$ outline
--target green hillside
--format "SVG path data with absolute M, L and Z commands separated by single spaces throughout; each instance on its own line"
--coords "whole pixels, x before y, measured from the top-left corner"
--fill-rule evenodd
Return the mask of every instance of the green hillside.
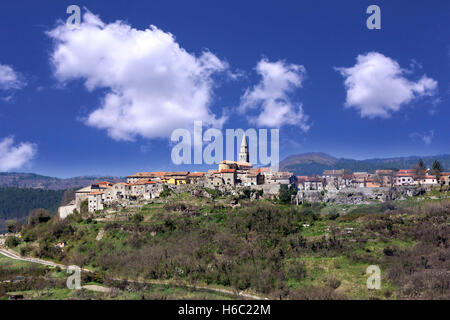
M 65 192 L 64 190 L 54 190 L 34 189 L 22 188 L 8 187 L 6 188 L 0 188 L 0 232 L 5 232 L 5 226 L 4 222 L 9 219 L 16 219 L 23 220 L 29 213 L 32 209 L 43 208 L 55 213 Z
M 239 207 L 231 207 L 229 196 L 219 196 L 213 200 L 207 197 L 193 197 L 188 191 L 130 208 L 123 208 L 114 213 L 99 212 L 94 215 L 73 214 L 63 221 L 53 218 L 47 222 L 26 226 L 22 230 L 23 241 L 14 249 L 23 254 L 84 267 L 97 272 L 95 281 L 111 288 L 114 278 L 144 281 L 164 281 L 168 283 L 195 284 L 226 289 L 278 299 L 449 299 L 446 272 L 448 268 L 448 244 L 450 203 L 448 199 L 436 200 L 415 200 L 357 205 L 308 204 L 292 207 L 273 200 L 252 201 L 238 198 Z M 368 265 L 377 265 L 382 270 L 381 290 L 369 290 L 366 285 L 367 276 L 366 272 Z M 62 249 L 55 248 L 55 243 L 63 242 L 67 245 Z

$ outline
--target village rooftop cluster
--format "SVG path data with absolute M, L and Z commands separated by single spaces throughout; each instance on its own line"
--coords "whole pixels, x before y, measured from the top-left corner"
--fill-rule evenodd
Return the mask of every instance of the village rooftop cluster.
M 450 173 L 446 172 L 440 174 L 439 180 L 436 175 L 432 175 L 430 169 L 425 169 L 420 172 L 416 169 L 386 170 L 377 170 L 373 173 L 363 172 L 353 172 L 344 169 L 338 170 L 325 170 L 322 175 L 308 176 L 297 176 L 290 172 L 277 170 L 270 168 L 254 168 L 249 161 L 249 155 L 246 137 L 244 135 L 240 148 L 239 161 L 224 160 L 218 165 L 218 169 L 205 172 L 139 172 L 126 177 L 126 182 L 111 183 L 107 181 L 96 183 L 76 191 L 75 200 L 67 206 L 60 208 L 60 216 L 67 216 L 75 209 L 80 210 L 81 203 L 87 199 L 89 212 L 94 212 L 98 210 L 103 210 L 105 206 L 114 203 L 126 203 L 132 200 L 150 200 L 159 197 L 164 185 L 176 188 L 185 185 L 194 185 L 205 188 L 218 189 L 222 191 L 243 188 L 249 188 L 255 190 L 261 190 L 265 196 L 277 196 L 281 185 L 286 185 L 296 188 L 299 193 L 305 191 L 334 191 L 349 188 L 374 188 L 400 186 L 415 186 L 450 185 Z

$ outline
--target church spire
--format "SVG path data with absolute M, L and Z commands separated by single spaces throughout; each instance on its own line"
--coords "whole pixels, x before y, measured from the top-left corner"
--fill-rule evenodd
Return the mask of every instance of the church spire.
M 247 141 L 245 133 L 244 132 L 241 144 L 241 148 L 244 147 L 248 147 L 247 142 Z
M 247 141 L 245 133 L 244 132 L 240 148 L 239 157 L 239 161 L 244 162 L 250 162 L 249 159 L 249 154 Z

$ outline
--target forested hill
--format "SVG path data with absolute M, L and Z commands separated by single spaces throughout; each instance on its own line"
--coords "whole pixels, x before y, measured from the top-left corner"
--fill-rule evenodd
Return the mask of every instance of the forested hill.
M 99 181 L 120 181 L 121 178 L 106 176 L 96 176 L 78 177 L 62 179 L 60 178 L 45 176 L 32 173 L 18 173 L 0 172 L 0 187 L 36 188 L 56 190 L 60 190 L 72 188 L 80 188 Z
M 322 174 L 323 170 L 338 169 L 347 169 L 354 172 L 361 171 L 373 172 L 378 169 L 392 169 L 396 170 L 401 169 L 408 169 L 417 163 L 419 159 L 423 160 L 426 167 L 432 167 L 434 160 L 438 160 L 446 171 L 450 171 L 450 155 L 441 155 L 420 157 L 416 156 L 378 159 L 357 160 L 353 159 L 336 158 L 327 154 L 321 153 L 304 153 L 306 154 L 291 155 L 280 162 L 280 168 L 284 170 L 288 170 L 293 172 L 297 175 L 307 175 Z
M 16 219 L 21 220 L 26 218 L 31 210 L 39 208 L 43 208 L 48 210 L 54 214 L 62 200 L 65 190 L 50 190 L 25 188 L 7 187 L 0 187 L 0 232 L 5 232 L 5 226 L 4 222 L 9 219 Z

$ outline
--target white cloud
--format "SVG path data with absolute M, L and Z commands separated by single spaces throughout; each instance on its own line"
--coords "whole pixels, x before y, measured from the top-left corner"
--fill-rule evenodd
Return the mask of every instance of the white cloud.
M 23 80 L 21 75 L 15 71 L 14 70 L 11 66 L 0 64 L 0 89 L 5 90 L 20 89 L 26 85 L 25 81 Z
M 411 139 L 419 139 L 424 143 L 427 145 L 431 144 L 432 141 L 434 137 L 434 130 L 430 130 L 428 133 L 424 133 L 422 134 L 414 132 L 409 135 Z
M 303 111 L 302 104 L 296 104 L 291 101 L 290 94 L 296 89 L 302 87 L 302 83 L 306 74 L 306 71 L 303 65 L 288 64 L 284 61 L 270 62 L 265 59 L 261 59 L 256 66 L 256 71 L 262 78 L 260 82 L 252 88 L 247 89 L 245 93 L 241 98 L 239 110 L 242 114 L 250 109 L 255 109 L 261 112 L 256 116 L 249 116 L 249 120 L 259 126 L 280 127 L 287 124 L 292 125 L 298 125 L 303 131 L 307 131 L 311 127 L 307 122 L 308 118 Z
M 192 125 L 194 120 L 200 120 L 209 125 L 221 126 L 225 119 L 217 117 L 210 109 L 214 84 L 213 74 L 218 73 L 228 74 L 228 64 L 207 50 L 198 57 L 189 53 L 176 42 L 172 34 L 164 32 L 153 25 L 144 30 L 138 30 L 120 21 L 107 24 L 101 21 L 99 17 L 89 12 L 85 12 L 80 28 L 73 30 L 62 23 L 48 33 L 55 43 L 51 58 L 56 77 L 63 82 L 78 78 L 83 79 L 88 90 L 103 88 L 107 90 L 100 107 L 88 115 L 86 124 L 101 129 L 105 129 L 112 138 L 118 140 L 133 140 L 137 135 L 147 138 L 168 137 L 175 128 L 184 128 Z
M 18 145 L 14 146 L 14 137 L 7 137 L 0 141 L 0 171 L 8 171 L 20 168 L 30 161 L 36 154 L 37 150 L 36 145 L 28 142 L 23 142 Z
M 397 62 L 388 57 L 376 52 L 371 52 L 357 57 L 357 62 L 353 67 L 347 68 L 336 68 L 345 79 L 344 83 L 347 90 L 347 94 L 345 106 L 355 108 L 360 112 L 361 116 L 370 118 L 379 117 L 385 118 L 391 116 L 391 114 L 400 110 L 402 106 L 407 104 L 418 97 L 431 96 L 435 95 L 437 88 L 437 81 L 424 75 L 417 81 L 410 81 L 404 75 L 409 73 L 402 69 Z

